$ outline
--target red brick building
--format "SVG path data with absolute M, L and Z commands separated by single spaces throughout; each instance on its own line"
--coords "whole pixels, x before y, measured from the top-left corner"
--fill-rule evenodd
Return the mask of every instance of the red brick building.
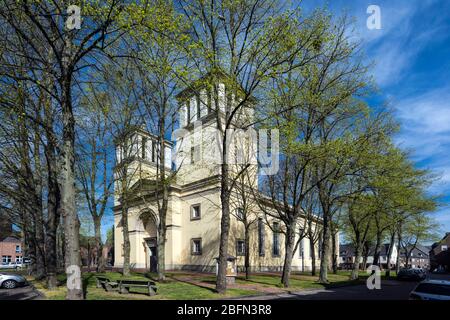
M 23 256 L 22 244 L 21 240 L 13 236 L 9 236 L 0 241 L 0 250 L 1 264 L 7 264 L 13 262 L 18 262 L 16 263 L 22 262 Z
M 438 242 L 434 243 L 430 251 L 430 255 L 431 271 L 436 269 L 448 272 L 450 272 L 450 232 L 447 232 L 443 238 Z

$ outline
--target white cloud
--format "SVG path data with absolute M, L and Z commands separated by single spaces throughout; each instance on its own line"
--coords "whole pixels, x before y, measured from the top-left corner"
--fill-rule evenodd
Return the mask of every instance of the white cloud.
M 406 129 L 414 132 L 422 134 L 425 139 L 429 138 L 439 138 L 439 140 L 446 137 L 439 136 L 441 134 L 450 132 L 450 87 L 435 89 L 418 96 L 412 97 L 401 101 L 397 104 L 398 114 L 399 117 L 406 126 Z
M 432 90 L 417 96 L 410 97 L 400 101 L 395 104 L 397 109 L 396 114 L 402 125 L 402 130 L 396 139 L 396 143 L 402 147 L 406 148 L 413 149 L 412 158 L 415 162 L 420 162 L 422 167 L 430 169 L 438 178 L 428 189 L 431 194 L 440 195 L 446 195 L 450 194 L 450 88 L 450 84 L 449 86 Z M 438 222 L 444 226 L 450 224 L 450 208 L 445 208 L 440 210 L 436 217 Z

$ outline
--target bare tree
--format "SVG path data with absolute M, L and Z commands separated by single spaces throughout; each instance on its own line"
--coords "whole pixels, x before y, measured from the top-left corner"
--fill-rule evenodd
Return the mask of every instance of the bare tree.
M 84 108 L 79 117 L 78 125 L 80 129 L 78 136 L 79 141 L 77 151 L 77 179 L 81 187 L 82 192 L 89 213 L 94 225 L 96 256 L 96 261 L 92 261 L 96 266 L 98 272 L 103 272 L 105 268 L 105 262 L 103 258 L 103 243 L 101 237 L 101 229 L 102 219 L 105 213 L 109 199 L 111 195 L 113 180 L 110 176 L 113 161 L 108 155 L 112 153 L 112 149 L 109 124 L 107 119 L 101 111 L 101 106 L 97 106 L 95 102 L 88 99 Z

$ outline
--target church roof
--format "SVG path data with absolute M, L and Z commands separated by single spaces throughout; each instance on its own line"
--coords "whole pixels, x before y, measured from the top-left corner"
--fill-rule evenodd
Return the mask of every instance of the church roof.
M 15 237 L 9 236 L 5 238 L 0 242 L 14 243 L 18 243 L 19 242 L 20 244 L 21 240 Z

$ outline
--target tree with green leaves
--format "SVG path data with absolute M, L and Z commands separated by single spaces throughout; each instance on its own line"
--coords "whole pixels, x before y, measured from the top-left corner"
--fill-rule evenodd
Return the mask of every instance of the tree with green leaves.
M 217 127 L 220 132 L 220 142 L 221 158 L 220 169 L 221 229 L 219 248 L 218 276 L 216 282 L 216 291 L 224 294 L 226 290 L 226 268 L 228 253 L 230 221 L 230 199 L 237 175 L 230 174 L 228 145 L 231 138 L 228 130 L 233 128 L 237 116 L 246 108 L 256 109 L 253 99 L 268 80 L 277 77 L 295 66 L 301 68 L 315 53 L 308 52 L 321 29 L 318 22 L 309 17 L 300 17 L 297 10 L 285 10 L 280 2 L 271 0 L 246 0 L 232 1 L 214 0 L 209 2 L 201 1 L 184 1 L 177 1 L 181 11 L 190 23 L 193 43 L 188 50 L 199 75 L 210 74 L 203 84 L 212 89 L 212 100 L 215 106 Z M 219 82 L 224 83 L 228 102 L 220 108 L 219 98 Z M 297 57 L 295 65 L 287 63 Z M 237 98 L 232 104 L 232 94 Z M 250 124 L 246 124 L 242 129 L 246 129 Z
M 400 245 L 399 251 L 404 251 L 404 265 L 407 269 L 410 265 L 411 254 L 420 242 L 427 241 L 434 241 L 439 238 L 437 233 L 438 225 L 431 217 L 423 212 L 419 212 L 409 217 L 403 222 L 399 231 Z
M 189 62 L 188 57 L 184 50 L 189 44 L 190 39 L 187 35 L 187 25 L 183 18 L 175 9 L 173 3 L 165 1 L 158 0 L 152 2 L 153 8 L 152 12 L 144 16 L 139 25 L 131 31 L 131 37 L 132 45 L 130 49 L 134 56 L 134 62 L 137 73 L 137 89 L 139 93 L 140 112 L 143 120 L 142 126 L 149 132 L 158 137 L 155 160 L 156 164 L 156 176 L 152 178 L 155 184 L 151 192 L 155 197 L 158 217 L 157 226 L 158 233 L 157 244 L 158 265 L 157 269 L 159 281 L 165 280 L 165 257 L 169 188 L 175 179 L 176 173 L 180 168 L 173 170 L 167 164 L 172 163 L 172 159 L 167 159 L 166 147 L 171 138 L 167 136 L 172 133 L 179 108 L 175 95 L 185 83 Z M 146 201 L 144 195 L 141 200 Z

